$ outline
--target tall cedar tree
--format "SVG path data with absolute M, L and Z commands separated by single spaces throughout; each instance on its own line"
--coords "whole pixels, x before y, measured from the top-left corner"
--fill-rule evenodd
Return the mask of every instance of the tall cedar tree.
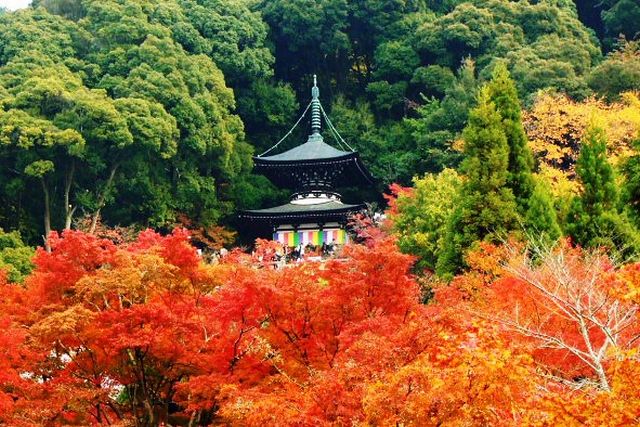
M 567 219 L 566 231 L 575 243 L 583 246 L 596 247 L 602 246 L 616 251 L 622 256 L 627 256 L 638 252 L 640 246 L 637 230 L 633 227 L 625 214 L 620 212 L 618 208 L 618 194 L 614 171 L 607 159 L 606 148 L 606 137 L 602 128 L 592 127 L 587 132 L 576 168 L 576 172 L 583 189 L 582 194 L 573 200 Z
M 480 91 L 477 107 L 471 111 L 468 124 L 463 132 L 465 159 L 461 165 L 461 169 L 466 178 L 462 188 L 457 208 L 450 221 L 445 242 L 445 248 L 438 259 L 437 272 L 441 275 L 453 274 L 461 267 L 463 254 L 473 243 L 484 239 L 491 240 L 515 229 L 518 224 L 517 205 L 512 190 L 507 186 L 509 158 L 509 146 L 500 115 L 490 97 L 490 90 L 485 87 Z
M 540 242 L 553 242 L 562 236 L 562 231 L 559 225 L 557 216 L 552 197 L 549 192 L 548 187 L 541 182 L 537 181 L 528 203 L 528 208 L 523 219 L 525 228 L 527 232 L 531 236 L 535 236 Z
M 505 64 L 500 62 L 493 71 L 492 79 L 487 86 L 490 98 L 502 118 L 502 126 L 506 136 L 509 148 L 509 159 L 507 185 L 512 191 L 515 197 L 519 213 L 524 221 L 524 225 L 528 232 L 542 235 L 547 239 L 555 240 L 561 235 L 552 201 L 542 185 L 536 185 L 533 173 L 535 162 L 523 125 L 521 107 L 516 87 Z
M 509 148 L 509 157 L 507 186 L 512 189 L 520 214 L 524 215 L 528 207 L 528 202 L 534 190 L 534 181 L 532 173 L 534 162 L 533 156 L 528 144 L 522 121 L 521 109 L 516 88 L 504 63 L 499 63 L 494 70 L 491 81 L 486 85 L 490 97 L 502 119 L 502 124 Z

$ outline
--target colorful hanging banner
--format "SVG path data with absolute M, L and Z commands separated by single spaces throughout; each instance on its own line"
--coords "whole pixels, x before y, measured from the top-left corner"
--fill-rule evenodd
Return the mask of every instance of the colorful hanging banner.
M 308 230 L 295 232 L 293 231 L 278 231 L 273 234 L 273 240 L 290 247 L 298 246 L 301 244 L 304 246 L 311 245 L 316 246 L 320 246 L 324 243 L 329 244 L 338 244 L 340 245 L 348 243 L 348 234 L 342 229 L 329 229 L 327 230 Z

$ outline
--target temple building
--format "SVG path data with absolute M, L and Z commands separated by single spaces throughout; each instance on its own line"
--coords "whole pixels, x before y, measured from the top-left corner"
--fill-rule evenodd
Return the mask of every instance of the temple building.
M 253 158 L 256 172 L 263 174 L 279 187 L 293 190 L 289 203 L 265 209 L 242 211 L 240 218 L 271 229 L 273 239 L 289 247 L 322 247 L 346 244 L 350 238 L 344 228 L 350 216 L 365 209 L 365 204 L 347 204 L 342 202 L 341 196 L 335 189 L 342 187 L 359 187 L 373 185 L 373 179 L 361 161 L 358 154 L 344 141 L 330 121 L 319 100 L 319 91 L 315 75 L 311 101 L 292 129 L 276 144 L 264 153 Z M 306 142 L 279 154 L 272 154 L 311 110 L 311 132 Z M 331 132 L 341 149 L 332 146 L 326 143 L 321 133 L 323 118 L 329 132 Z

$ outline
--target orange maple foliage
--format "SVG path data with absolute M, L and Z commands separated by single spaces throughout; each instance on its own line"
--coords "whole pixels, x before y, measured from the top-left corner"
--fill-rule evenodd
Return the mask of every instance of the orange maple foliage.
M 222 226 L 215 225 L 209 226 L 196 225 L 188 216 L 182 214 L 178 216 L 178 221 L 181 227 L 188 229 L 192 239 L 197 246 L 211 250 L 218 250 L 233 243 L 237 237 L 237 232 L 228 229 Z
M 185 230 L 179 228 L 166 237 L 147 230 L 131 243 L 116 245 L 111 241 L 74 231 L 51 235 L 52 252 L 37 251 L 36 268 L 22 287 L 0 281 L 0 422 L 9 425 L 243 425 L 625 425 L 637 423 L 640 398 L 634 382 L 638 372 L 640 266 L 616 266 L 603 254 L 591 254 L 564 244 L 549 253 L 530 254 L 523 245 L 482 245 L 469 255 L 470 272 L 436 288 L 433 303 L 421 305 L 419 285 L 410 273 L 413 259 L 397 251 L 394 241 L 382 232 L 371 233 L 365 244 L 347 246 L 340 259 L 304 263 L 274 270 L 271 258 L 278 247 L 264 241 L 252 256 L 235 251 L 215 265 L 206 265 L 198 256 Z M 580 322 L 590 322 L 585 331 Z

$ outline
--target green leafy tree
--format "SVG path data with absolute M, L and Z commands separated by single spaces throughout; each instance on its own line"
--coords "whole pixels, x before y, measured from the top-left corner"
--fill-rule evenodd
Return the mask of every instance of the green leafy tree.
M 41 181 L 45 200 L 45 236 L 51 229 L 51 216 L 57 216 L 52 204 L 62 207 L 64 218 L 55 225 L 67 229 L 71 227 L 73 216 L 78 207 L 92 214 L 93 229 L 106 202 L 119 166 L 133 157 L 139 149 L 149 156 L 154 150 L 157 158 L 168 158 L 175 154 L 178 135 L 174 119 L 168 115 L 160 105 L 143 99 L 121 98 L 115 101 L 108 96 L 104 90 L 86 88 L 78 77 L 64 66 L 52 66 L 29 73 L 22 72 L 18 80 L 11 74 L 5 74 L 0 81 L 14 97 L 5 106 L 8 115 L 7 121 L 28 111 L 39 120 L 33 123 L 46 128 L 54 126 L 68 137 L 57 140 L 58 144 L 66 144 L 70 148 L 64 153 L 57 152 L 56 156 L 49 150 L 46 170 L 41 167 L 24 169 L 26 174 Z M 24 58 L 20 55 L 13 58 L 3 71 L 7 72 L 21 68 L 31 57 Z M 23 155 L 44 155 L 44 151 L 35 139 L 32 147 Z M 62 188 L 61 200 L 55 201 L 53 191 L 59 184 Z M 26 124 L 19 124 L 21 130 Z M 17 123 L 13 122 L 15 131 Z
M 602 16 L 602 20 L 604 24 L 606 34 L 609 38 L 604 42 L 610 45 L 621 35 L 629 39 L 637 37 L 640 32 L 640 5 L 637 1 L 631 0 L 602 0 L 603 7 Z
M 270 76 L 270 57 L 265 47 L 266 27 L 255 28 L 255 40 L 241 36 L 252 30 L 240 24 L 244 17 L 256 20 L 258 15 L 237 3 L 225 10 L 220 4 L 167 1 L 153 2 L 86 1 L 80 2 L 42 1 L 43 6 L 0 17 L 0 113 L 1 131 L 0 158 L 3 168 L 0 190 L 10 205 L 0 207 L 1 225 L 21 229 L 34 226 L 33 212 L 44 212 L 44 235 L 54 228 L 70 228 L 76 214 L 91 215 L 94 226 L 101 215 L 107 223 L 162 225 L 171 224 L 179 213 L 185 213 L 196 221 L 213 222 L 232 212 L 233 204 L 227 188 L 238 178 L 249 173 L 252 150 L 245 142 L 242 121 L 234 113 L 235 99 L 220 70 L 211 59 L 216 55 L 227 58 L 226 67 L 243 67 L 235 81 L 239 83 Z M 41 197 L 28 188 L 35 183 L 42 188 Z M 30 239 L 41 233 L 25 232 Z M 212 25 L 204 28 L 207 17 L 211 18 Z M 226 40 L 215 34 L 228 32 Z
M 428 97 L 437 97 L 440 99 L 444 97 L 448 91 L 456 82 L 456 76 L 450 69 L 439 65 L 430 65 L 425 67 L 419 67 L 415 70 L 411 79 L 411 84 L 419 87 L 423 89 L 422 94 Z
M 162 9 L 158 8 L 153 14 L 155 18 L 172 29 L 174 39 L 189 53 L 208 55 L 224 74 L 226 84 L 233 89 L 237 103 L 237 113 L 244 123 L 247 139 L 259 151 L 271 146 L 276 135 L 283 135 L 294 120 L 298 105 L 291 86 L 272 81 L 275 58 L 269 48 L 267 38 L 268 28 L 259 11 L 253 10 L 247 2 L 240 0 L 180 0 L 176 2 L 166 2 Z
M 276 59 L 275 65 L 276 77 L 291 83 L 299 94 L 307 93 L 311 74 L 318 74 L 322 86 L 329 88 L 330 82 L 335 81 L 338 86 L 344 86 L 351 64 L 349 58 L 351 46 L 347 31 L 348 4 L 346 0 L 270 0 L 260 2 L 258 7 L 270 28 Z
M 640 248 L 640 241 L 637 230 L 633 226 L 625 214 L 618 209 L 618 201 L 619 195 L 613 167 L 608 163 L 606 151 L 606 138 L 602 129 L 593 126 L 586 135 L 576 167 L 576 173 L 583 190 L 580 196 L 573 199 L 567 218 L 566 231 L 576 244 L 591 247 L 604 247 L 626 257 L 637 253 Z
M 376 79 L 384 79 L 390 81 L 408 81 L 413 75 L 415 70 L 420 64 L 420 59 L 414 49 L 406 42 L 394 41 L 396 40 L 383 43 L 378 46 L 375 53 L 376 64 L 376 68 L 372 76 Z
M 618 43 L 617 49 L 609 53 L 604 61 L 594 68 L 589 76 L 589 85 L 594 91 L 610 100 L 616 100 L 622 92 L 636 90 L 640 90 L 640 40 L 632 41 L 621 39 Z
M 599 59 L 600 53 L 597 42 L 590 32 L 579 20 L 573 2 L 542 1 L 534 3 L 526 2 L 508 2 L 497 0 L 474 0 L 470 2 L 461 2 L 445 14 L 424 22 L 415 34 L 417 50 L 422 58 L 433 58 L 435 63 L 452 68 L 457 66 L 464 57 L 471 56 L 476 58 L 481 75 L 488 77 L 494 60 L 505 59 L 518 85 L 518 92 L 525 98 L 543 88 L 553 88 L 563 91 L 567 91 L 576 96 L 584 96 L 588 93 L 585 78 L 592 64 Z
M 158 216 L 142 219 L 154 224 L 172 221 L 177 213 L 185 213 L 197 221 L 209 221 L 229 213 L 232 208 L 228 202 L 220 199 L 222 186 L 249 170 L 251 152 L 244 142 L 243 126 L 238 116 L 231 113 L 235 106 L 234 93 L 227 87 L 222 73 L 210 58 L 228 51 L 242 48 L 241 34 L 246 28 L 227 28 L 237 32 L 225 39 L 221 36 L 218 45 L 206 45 L 227 26 L 240 22 L 231 11 L 246 15 L 247 19 L 256 17 L 238 5 L 230 5 L 229 16 L 218 16 L 223 9 L 220 4 L 213 2 L 198 4 L 182 2 L 183 10 L 174 1 L 137 3 L 95 2 L 83 2 L 87 15 L 82 21 L 85 28 L 94 35 L 93 47 L 86 59 L 98 65 L 101 71 L 97 85 L 106 90 L 114 99 L 127 98 L 148 100 L 158 104 L 169 114 L 177 129 L 169 134 L 178 138 L 171 156 L 159 153 L 165 160 L 165 167 L 158 170 L 133 165 L 121 171 L 150 170 L 148 177 L 135 177 L 146 183 L 140 190 L 129 188 L 128 179 L 119 179 L 111 191 L 112 196 L 122 193 L 128 198 L 142 190 L 145 197 L 168 197 L 162 200 L 150 200 L 147 206 L 158 206 L 152 210 Z M 242 52 L 244 77 L 237 76 L 238 82 L 267 74 L 269 59 L 259 60 L 264 50 L 259 41 L 247 39 Z M 193 14 L 194 28 L 189 32 L 209 56 L 193 54 L 201 52 L 182 39 L 176 26 L 186 31 L 189 14 Z M 127 223 L 138 218 L 139 211 L 132 204 Z M 123 217 L 123 207 L 119 205 L 117 217 Z M 144 156 L 131 156 L 130 159 L 144 161 Z M 260 29 L 256 28 L 256 38 L 261 40 Z M 163 190 L 143 191 L 155 187 Z M 190 53 L 184 46 L 195 49 Z M 211 18 L 209 27 L 204 22 Z M 249 63 L 254 58 L 259 64 Z
M 560 231 L 552 199 L 540 181 L 537 186 L 533 174 L 534 160 L 522 122 L 522 114 L 516 87 L 505 65 L 500 62 L 494 70 L 491 81 L 487 85 L 491 99 L 502 118 L 502 123 L 509 146 L 509 176 L 506 184 L 512 191 L 515 197 L 519 214 L 524 221 L 523 226 L 527 232 L 538 235 L 543 234 L 545 239 L 554 240 L 560 237 Z
M 0 65 L 5 65 L 15 56 L 21 53 L 43 52 L 47 58 L 56 61 L 65 61 L 81 66 L 83 65 L 71 59 L 77 56 L 77 52 L 83 50 L 89 42 L 91 35 L 84 31 L 76 24 L 61 17 L 50 14 L 43 7 L 32 10 L 25 10 L 7 14 L 0 18 Z
M 290 85 L 281 84 L 272 84 L 263 80 L 258 80 L 252 83 L 250 87 L 237 90 L 238 95 L 237 107 L 238 113 L 242 118 L 247 134 L 247 140 L 255 147 L 255 151 L 259 154 L 271 147 L 288 131 L 298 118 L 299 104 Z
M 408 194 L 400 193 L 395 204 L 396 212 L 391 215 L 393 231 L 398 237 L 398 245 L 403 252 L 417 256 L 418 260 L 415 266 L 420 270 L 426 269 L 434 271 L 439 257 L 445 248 L 445 238 L 448 221 L 456 207 L 456 202 L 462 181 L 456 170 L 446 169 L 438 174 L 428 174 L 421 178 L 416 177 L 413 181 L 413 187 Z
M 22 240 L 19 232 L 6 232 L 0 229 L 0 270 L 6 270 L 8 280 L 15 283 L 20 282 L 33 270 L 33 264 L 31 260 L 35 252 L 33 248 L 26 246 Z
M 352 147 L 358 151 L 374 176 L 385 186 L 395 182 L 405 184 L 409 184 L 415 172 L 419 154 L 416 149 L 415 142 L 406 123 L 390 121 L 381 125 L 376 123 L 375 116 L 368 102 L 361 99 L 355 103 L 351 103 L 343 97 L 338 97 L 332 107 L 332 120 L 342 136 Z
M 368 84 L 366 91 L 372 100 L 373 106 L 378 115 L 396 118 L 402 117 L 405 104 L 405 95 L 408 85 L 406 82 L 402 81 L 391 83 L 386 80 L 380 80 Z
M 463 133 L 465 158 L 461 166 L 461 170 L 465 178 L 456 205 L 456 209 L 451 216 L 445 241 L 445 248 L 438 259 L 437 272 L 442 275 L 455 273 L 463 264 L 463 254 L 476 241 L 501 238 L 507 233 L 518 228 L 517 204 L 511 189 L 507 185 L 509 174 L 509 146 L 502 123 L 502 119 L 490 97 L 488 88 L 483 88 L 478 95 L 478 106 L 471 111 L 468 124 Z
M 347 19 L 348 23 L 348 36 L 350 41 L 354 63 L 359 65 L 353 69 L 358 80 L 361 84 L 370 81 L 372 71 L 379 72 L 379 55 L 382 44 L 392 41 L 399 43 L 402 39 L 406 39 L 406 35 L 411 33 L 415 25 L 412 21 L 419 21 L 422 17 L 422 5 L 418 2 L 414 2 L 398 0 L 387 1 L 375 0 L 353 0 L 348 2 L 349 11 Z M 412 59 L 415 63 L 415 51 L 407 50 Z M 400 67 L 404 69 L 408 67 L 404 66 Z M 406 44 L 403 49 L 407 49 Z
M 227 83 L 234 88 L 241 86 L 245 87 L 257 80 L 269 78 L 273 75 L 273 67 L 274 58 L 266 44 L 268 27 L 257 11 L 252 11 L 246 2 L 239 0 L 180 0 L 176 2 L 182 10 L 180 19 L 176 18 L 176 12 L 168 5 L 163 13 L 156 12 L 158 19 L 168 23 L 174 32 L 174 38 L 189 52 L 207 54 L 221 70 L 227 79 Z M 203 38 L 204 42 L 189 41 L 196 38 L 192 28 Z M 204 49 L 199 48 L 200 44 Z
M 52 205 L 56 202 L 53 192 L 58 183 L 65 180 L 65 198 L 70 192 L 66 185 L 69 180 L 70 169 L 73 162 L 83 156 L 86 148 L 85 140 L 76 130 L 60 128 L 51 121 L 34 116 L 18 108 L 11 108 L 8 102 L 5 111 L 0 111 L 0 148 L 3 152 L 4 165 L 9 168 L 13 173 L 4 189 L 9 194 L 13 193 L 19 200 L 26 197 L 34 198 L 36 193 L 28 189 L 35 183 L 41 190 L 41 198 L 37 208 L 33 206 L 34 212 L 42 212 L 42 228 L 46 237 L 52 229 Z M 13 99 L 23 103 L 24 99 L 19 96 Z
M 444 98 L 440 100 L 435 98 L 428 98 L 427 102 L 417 109 L 418 117 L 404 119 L 412 131 L 412 135 L 416 142 L 420 159 L 417 172 L 437 172 L 447 167 L 457 167 L 462 157 L 459 147 L 455 147 L 455 143 L 459 139 L 468 119 L 469 111 L 475 106 L 478 89 L 478 83 L 475 73 L 475 65 L 473 61 L 467 58 L 463 62 L 452 85 L 446 88 Z
M 82 5 L 82 0 L 33 0 L 30 5 L 35 8 L 39 7 L 43 7 L 53 14 L 62 16 L 73 21 L 77 21 L 85 16 L 85 10 Z
M 636 153 L 628 158 L 626 162 L 622 165 L 622 169 L 625 179 L 622 196 L 626 209 L 636 226 L 640 226 L 640 156 L 638 153 L 638 149 L 640 149 L 640 139 L 638 139 L 633 143 Z

